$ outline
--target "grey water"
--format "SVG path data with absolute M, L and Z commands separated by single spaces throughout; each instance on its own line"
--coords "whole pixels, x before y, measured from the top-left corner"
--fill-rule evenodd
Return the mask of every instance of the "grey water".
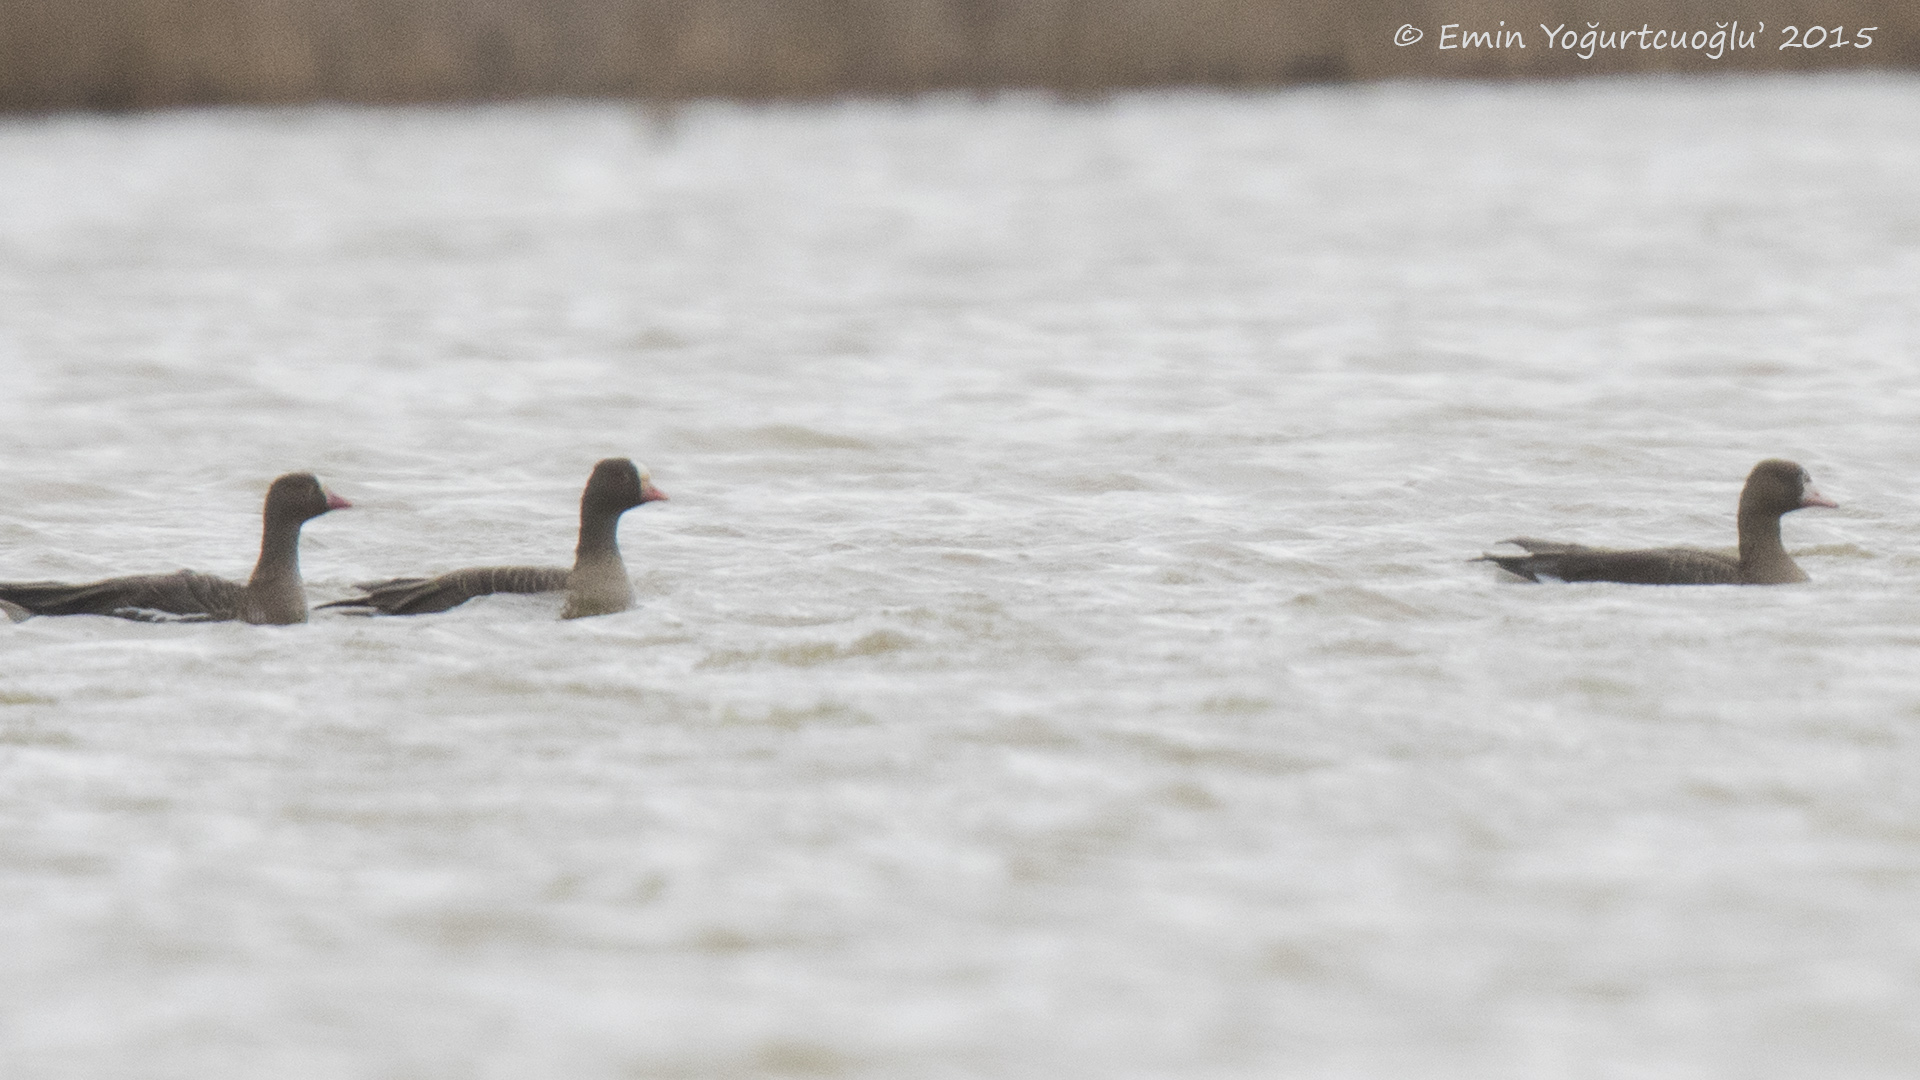
M 147 625 L 86 616 L 0 624 L 0 1071 L 13 1078 L 1218 1077 L 1902 1077 L 1920 1060 L 1920 303 L 1920 78 L 1854 77 L 1348 86 L 1276 92 L 690 106 L 668 114 L 605 103 L 393 109 L 230 110 L 0 121 L 0 580 L 194 569 L 245 576 L 269 479 L 308 468 L 357 505 L 308 524 L 302 564 L 316 604 L 371 578 L 497 563 L 568 563 L 580 487 L 597 457 L 634 456 L 672 498 L 628 513 L 620 535 L 641 603 L 626 614 L 563 623 L 549 597 L 490 597 L 436 617 L 364 620 L 321 611 L 304 627 Z M 1812 582 L 1778 589 L 1521 585 L 1469 559 L 1516 533 L 1604 544 L 1728 545 L 1746 469 L 1774 455 L 1800 461 L 1841 508 L 1789 515 L 1784 536 Z

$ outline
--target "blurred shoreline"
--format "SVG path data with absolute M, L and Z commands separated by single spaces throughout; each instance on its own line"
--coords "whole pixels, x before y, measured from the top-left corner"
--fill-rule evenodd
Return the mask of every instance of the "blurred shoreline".
M 0 0 L 0 110 L 127 109 L 233 103 L 464 101 L 560 96 L 674 100 L 707 97 L 762 99 L 1033 88 L 1073 95 L 1150 86 L 1261 86 L 1397 78 L 1565 78 L 1629 72 L 1778 71 L 1920 67 L 1920 4 L 1839 0 L 1728 5 L 1710 0 L 1456 0 L 1296 0 L 334 0 Z M 1729 33 L 1747 47 L 1703 48 L 1712 35 Z M 1691 41 L 1685 48 L 1657 47 L 1662 29 Z M 1789 26 L 1803 36 L 1820 27 L 1818 46 L 1790 43 Z

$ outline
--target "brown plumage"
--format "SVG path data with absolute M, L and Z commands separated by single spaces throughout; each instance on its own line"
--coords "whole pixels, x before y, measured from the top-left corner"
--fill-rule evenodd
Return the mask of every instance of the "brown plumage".
M 1806 471 L 1794 462 L 1771 458 L 1754 466 L 1741 493 L 1737 521 L 1739 545 L 1737 557 L 1690 548 L 1613 550 L 1521 537 L 1503 541 L 1523 548 L 1527 555 L 1483 555 L 1479 561 L 1492 561 L 1505 570 L 1534 582 L 1546 578 L 1568 582 L 1603 581 L 1635 584 L 1785 584 L 1809 580 L 1785 550 L 1781 540 L 1780 517 L 1801 507 L 1834 507 L 1838 505 L 1815 490 Z
M 356 614 L 410 615 L 443 612 L 476 597 L 496 593 L 567 592 L 563 619 L 620 612 L 632 606 L 633 592 L 617 543 L 618 522 L 625 510 L 668 497 L 651 483 L 649 472 L 624 457 L 597 462 L 582 494 L 579 538 L 573 567 L 502 566 L 461 569 L 432 577 L 405 577 L 363 584 L 361 596 L 319 605 L 323 608 L 342 608 Z
M 34 615 L 107 615 L 144 621 L 243 621 L 259 624 L 289 624 L 307 621 L 307 607 L 298 564 L 298 539 L 303 523 L 328 511 L 352 505 L 327 491 L 311 473 L 296 473 L 280 476 L 271 485 L 264 504 L 262 544 L 254 571 L 245 586 L 213 575 L 184 570 L 174 573 L 120 577 L 84 584 L 49 582 L 0 583 L 0 609 L 16 619 Z

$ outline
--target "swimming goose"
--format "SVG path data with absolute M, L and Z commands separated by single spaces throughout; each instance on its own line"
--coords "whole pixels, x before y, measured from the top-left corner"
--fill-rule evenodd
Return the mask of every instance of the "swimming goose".
M 1739 497 L 1738 522 L 1738 556 L 1687 548 L 1615 550 L 1521 537 L 1503 541 L 1525 549 L 1526 555 L 1483 555 L 1478 561 L 1491 561 L 1508 571 L 1534 582 L 1546 578 L 1568 582 L 1603 581 L 1638 584 L 1782 584 L 1808 581 L 1808 577 L 1789 556 L 1781 542 L 1780 517 L 1804 507 L 1837 507 L 1836 503 L 1817 492 L 1804 468 L 1793 462 L 1771 458 L 1754 466 Z
M 175 573 L 118 577 L 90 583 L 28 582 L 0 583 L 0 611 L 17 620 L 36 615 L 108 615 L 143 621 L 179 621 L 202 622 L 238 620 L 256 624 L 292 624 L 306 621 L 308 611 L 298 563 L 298 542 L 303 523 L 331 510 L 351 507 L 351 503 L 327 491 L 311 473 L 290 473 L 275 479 L 264 501 L 262 540 L 259 559 L 245 586 L 213 575 L 184 570 Z
M 574 567 L 498 566 L 462 569 L 431 577 L 404 577 L 360 585 L 366 595 L 319 605 L 324 608 L 344 608 L 355 614 L 408 615 L 443 612 L 476 597 L 496 593 L 566 592 L 566 602 L 561 616 L 568 619 L 619 612 L 632 606 L 633 592 L 616 540 L 619 518 L 629 508 L 669 498 L 651 483 L 649 471 L 624 458 L 611 458 L 597 462 L 581 497 L 579 538 Z

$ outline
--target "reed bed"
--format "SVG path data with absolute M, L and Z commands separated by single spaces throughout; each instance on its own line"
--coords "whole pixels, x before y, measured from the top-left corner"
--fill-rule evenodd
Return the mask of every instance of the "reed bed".
M 0 109 L 115 109 L 237 102 L 469 100 L 537 96 L 624 96 L 665 100 L 710 96 L 759 98 L 1033 87 L 1072 94 L 1154 85 L 1257 85 L 1397 77 L 1561 77 L 1628 71 L 1696 71 L 1920 66 L 1920 5 L 1870 0 L 1743 0 L 1737 13 L 1718 0 L 1060 0 L 0 0 Z M 1776 49 L 1777 35 L 1713 60 L 1697 50 L 1616 49 L 1585 58 L 1545 45 L 1542 25 L 1711 30 L 1736 15 L 1744 25 L 1878 26 L 1871 48 Z M 1502 23 L 1528 31 L 1527 47 L 1439 49 L 1443 23 L 1476 30 Z M 1423 29 L 1423 42 L 1401 48 L 1392 39 L 1403 23 Z

